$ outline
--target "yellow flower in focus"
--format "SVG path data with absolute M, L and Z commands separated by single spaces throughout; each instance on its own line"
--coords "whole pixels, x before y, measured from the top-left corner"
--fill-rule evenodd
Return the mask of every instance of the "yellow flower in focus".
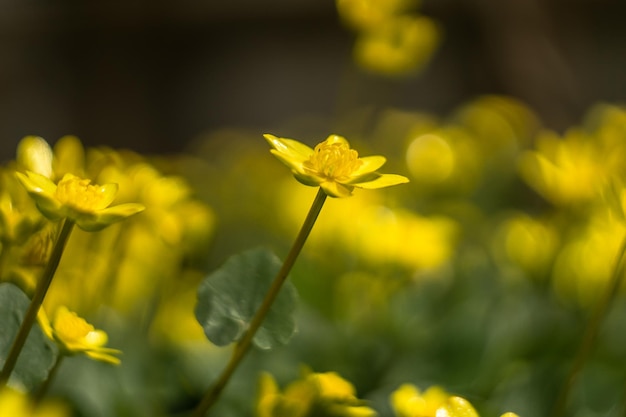
M 40 309 L 38 316 L 39 323 L 44 334 L 56 343 L 63 355 L 70 355 L 83 354 L 95 360 L 117 365 L 122 361 L 114 355 L 121 354 L 120 350 L 104 347 L 108 340 L 108 336 L 104 331 L 95 329 L 93 325 L 90 324 L 73 312 L 69 311 L 66 307 L 62 306 L 57 308 L 52 322 L 50 322 L 44 310 Z
M 7 387 L 0 390 L 0 416 L 5 417 L 65 417 L 70 415 L 69 411 L 66 407 L 59 403 L 45 401 L 41 404 L 35 406 L 26 394 L 19 392 Z
M 73 221 L 82 229 L 88 231 L 97 231 L 111 224 L 122 220 L 143 210 L 143 205 L 132 203 L 122 204 L 110 207 L 118 191 L 118 185 L 113 183 L 102 185 L 92 185 L 90 180 L 80 178 L 68 173 L 56 184 L 49 178 L 28 170 L 25 174 L 19 172 L 15 173 L 20 181 L 34 200 L 42 214 L 51 220 L 58 220 L 62 218 L 67 218 Z
M 378 414 L 372 409 L 362 404 L 361 400 L 357 399 L 353 385 L 334 372 L 316 373 L 305 371 L 302 378 L 293 382 L 281 393 L 273 377 L 266 373 L 261 376 L 259 384 L 259 394 L 257 400 L 256 411 L 257 417 L 303 417 L 313 415 L 321 417 L 325 416 L 346 417 L 374 417 Z
M 347 197 L 351 195 L 354 188 L 376 189 L 408 182 L 406 177 L 393 174 L 380 174 L 376 172 L 387 160 L 382 156 L 371 156 L 359 158 L 357 151 L 350 148 L 348 141 L 343 137 L 336 135 L 331 135 L 323 142 L 319 144 L 313 149 L 302 143 L 291 139 L 279 138 L 269 134 L 263 135 L 272 148 L 271 152 L 287 166 L 291 169 L 296 179 L 307 186 L 320 186 L 326 194 L 332 197 Z

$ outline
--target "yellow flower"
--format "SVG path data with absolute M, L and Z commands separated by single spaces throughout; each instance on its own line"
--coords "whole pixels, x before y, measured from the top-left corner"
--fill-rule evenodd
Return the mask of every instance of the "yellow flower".
M 315 373 L 305 370 L 302 378 L 291 383 L 281 393 L 273 377 L 266 373 L 261 375 L 259 394 L 256 408 L 258 417 L 303 417 L 311 415 L 320 416 L 373 417 L 377 415 L 374 410 L 362 404 L 363 402 L 355 397 L 355 390 L 351 383 L 343 379 L 336 372 Z
M 91 184 L 90 180 L 80 178 L 68 173 L 56 184 L 46 176 L 27 170 L 25 174 L 17 172 L 18 178 L 27 191 L 35 201 L 43 215 L 52 220 L 67 218 L 73 221 L 82 229 L 88 231 L 97 231 L 111 224 L 122 220 L 143 210 L 144 206 L 139 204 L 129 203 L 109 207 L 115 198 L 118 190 L 118 185 L 113 183 L 102 185 Z
M 410 384 L 403 384 L 397 390 L 393 392 L 390 399 L 392 407 L 397 417 L 435 417 L 438 409 L 444 405 L 448 399 L 450 395 L 440 387 L 436 386 L 432 386 L 422 393 L 418 388 Z
M 308 186 L 320 186 L 326 194 L 332 197 L 347 197 L 351 195 L 354 188 L 376 189 L 409 182 L 405 176 L 390 174 L 380 174 L 376 172 L 387 160 L 382 156 L 371 156 L 359 158 L 357 151 L 350 148 L 348 141 L 343 137 L 336 135 L 331 135 L 313 149 L 306 145 L 295 140 L 277 137 L 269 134 L 263 135 L 272 148 L 271 152 L 280 160 L 289 167 L 297 180 Z
M 44 403 L 40 404 L 35 407 L 35 404 L 31 401 L 27 395 L 18 391 L 6 387 L 0 390 L 0 416 L 7 417 L 64 417 L 70 415 L 69 409 L 62 404 L 57 402 L 44 401 Z
M 396 417 L 480 417 L 471 403 L 464 398 L 448 394 L 445 390 L 437 386 L 432 386 L 422 393 L 418 388 L 411 384 L 404 384 L 392 393 L 390 398 L 392 407 Z M 517 417 L 517 415 L 509 412 L 502 415 L 501 417 Z
M 424 16 L 403 15 L 387 19 L 374 29 L 359 33 L 355 42 L 354 51 L 355 62 L 365 69 L 377 73 L 390 76 L 403 75 L 422 69 L 428 63 L 440 41 L 440 30 L 434 21 Z
M 120 359 L 113 355 L 122 353 L 120 350 L 104 347 L 108 340 L 108 336 L 104 331 L 95 329 L 93 325 L 90 324 L 73 312 L 69 311 L 66 307 L 62 306 L 57 308 L 52 322 L 50 322 L 44 310 L 40 309 L 38 316 L 39 323 L 44 334 L 56 343 L 63 355 L 69 355 L 84 354 L 92 359 L 112 364 L 120 364 Z

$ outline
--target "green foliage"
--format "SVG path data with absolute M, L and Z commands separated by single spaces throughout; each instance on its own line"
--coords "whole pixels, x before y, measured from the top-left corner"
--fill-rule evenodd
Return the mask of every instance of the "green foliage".
M 203 328 L 208 339 L 219 347 L 236 341 L 243 335 L 269 288 L 273 279 L 281 268 L 281 262 L 270 250 L 263 248 L 256 248 L 231 257 L 224 265 L 206 277 L 198 288 L 198 303 L 195 310 L 196 318 Z M 253 341 L 258 348 L 267 349 L 287 343 L 295 331 L 294 311 L 296 306 L 297 292 L 288 280 L 284 285 Z
M 36 324 L 32 329 L 17 362 L 16 367 L 9 382 L 13 386 L 23 387 L 30 390 L 36 387 L 47 378 L 50 369 L 56 360 L 57 353 L 56 349 L 44 335 Z M 8 283 L 0 283 L 0 364 L 4 364 L 7 356 L 29 304 L 29 299 L 18 287 Z

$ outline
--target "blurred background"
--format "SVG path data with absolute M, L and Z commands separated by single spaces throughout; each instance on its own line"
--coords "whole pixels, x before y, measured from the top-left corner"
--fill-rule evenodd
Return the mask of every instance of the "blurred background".
M 291 275 L 301 301 L 296 314 L 297 331 L 289 345 L 252 355 L 227 390 L 216 414 L 225 417 L 252 415 L 260 371 L 272 372 L 281 387 L 298 378 L 301 364 L 317 372 L 338 371 L 383 416 L 403 417 L 388 400 L 401 383 L 411 383 L 423 389 L 436 384 L 471 401 L 484 417 L 512 411 L 522 416 L 548 415 L 568 376 L 590 315 L 607 288 L 626 228 L 626 79 L 623 75 L 626 62 L 626 2 L 615 0 L 370 0 L 88 1 L 0 0 L 0 160 L 13 160 L 18 142 L 26 135 L 40 135 L 54 145 L 55 176 L 71 171 L 100 184 L 120 183 L 119 201 L 145 204 L 146 212 L 100 233 L 74 232 L 45 308 L 66 304 L 110 334 L 111 346 L 124 351 L 123 367 L 103 368 L 78 359 L 63 366 L 50 393 L 70 403 L 75 417 L 179 416 L 193 408 L 222 368 L 229 350 L 208 343 L 194 314 L 197 287 L 232 255 L 261 244 L 284 257 L 316 190 L 301 185 L 270 153 L 261 135 L 267 132 L 315 145 L 331 133 L 343 134 L 362 155 L 380 154 L 388 158 L 382 172 L 407 175 L 410 184 L 329 201 Z M 596 348 L 569 393 L 568 412 L 573 417 L 626 416 L 626 286 L 612 290 L 613 301 L 599 330 Z M 0 278 L 32 289 L 54 224 L 34 222 L 38 214 L 7 164 L 0 213 L 10 220 L 1 254 L 8 259 Z
M 3 161 L 14 157 L 16 143 L 25 135 L 39 135 L 52 142 L 67 134 L 77 134 L 85 144 L 128 148 L 145 153 L 167 153 L 181 151 L 187 143 L 213 130 L 228 127 L 250 128 L 262 133 L 311 116 L 325 120 L 329 131 L 336 120 L 358 107 L 383 106 L 446 114 L 461 103 L 480 94 L 507 94 L 523 100 L 540 116 L 545 126 L 560 130 L 576 122 L 592 102 L 625 100 L 626 82 L 621 78 L 626 59 L 625 3 L 617 0 L 507 0 L 424 0 L 419 7 L 421 13 L 437 21 L 443 35 L 428 64 L 419 73 L 399 78 L 382 77 L 358 69 L 350 56 L 355 34 L 342 25 L 333 0 L 132 1 L 0 0 L 0 156 Z

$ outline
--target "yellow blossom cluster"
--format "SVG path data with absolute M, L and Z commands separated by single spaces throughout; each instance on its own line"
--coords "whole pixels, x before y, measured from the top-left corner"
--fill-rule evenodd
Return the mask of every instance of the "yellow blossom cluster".
M 23 139 L 19 145 L 16 160 L 1 169 L 0 208 L 0 280 L 13 282 L 31 294 L 47 260 L 59 229 L 59 220 L 68 219 L 77 225 L 66 246 L 64 255 L 45 301 L 46 309 L 53 311 L 62 306 L 68 306 L 84 314 L 93 312 L 103 304 L 123 314 L 141 316 L 154 307 L 155 301 L 170 302 L 178 299 L 179 291 L 186 292 L 199 281 L 200 254 L 208 250 L 213 228 L 213 211 L 194 197 L 189 186 L 180 176 L 162 174 L 156 165 L 145 157 L 131 152 L 100 148 L 85 149 L 79 139 L 70 135 L 59 139 L 52 148 L 41 138 L 31 136 Z M 194 321 L 192 312 L 187 312 L 185 320 Z M 169 328 L 158 333 L 170 333 Z

